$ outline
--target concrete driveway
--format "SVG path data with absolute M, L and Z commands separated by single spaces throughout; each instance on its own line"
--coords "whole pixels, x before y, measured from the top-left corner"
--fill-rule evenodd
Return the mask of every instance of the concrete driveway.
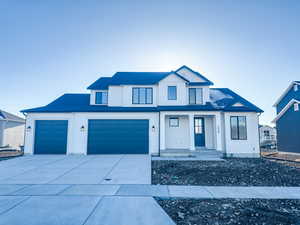
M 151 184 L 151 157 L 147 155 L 91 155 L 87 156 L 79 155 L 75 156 L 55 155 L 31 155 L 3 161 L 0 162 L 0 184 Z
M 176 225 L 170 218 L 150 195 L 146 196 L 134 196 L 118 195 L 123 193 L 132 192 L 132 185 L 137 186 L 137 190 L 151 183 L 151 160 L 150 156 L 144 155 L 120 155 L 86 156 L 60 156 L 48 155 L 46 156 L 28 156 L 2 161 L 0 161 L 0 225 L 4 224 L 17 225 L 23 224 L 30 225 L 82 225 L 86 224 L 97 225 L 162 225 Z

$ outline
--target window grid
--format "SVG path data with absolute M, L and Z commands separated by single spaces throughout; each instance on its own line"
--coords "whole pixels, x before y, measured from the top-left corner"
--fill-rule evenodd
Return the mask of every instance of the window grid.
M 132 88 L 132 104 L 153 104 L 153 89 L 151 88 Z
M 108 104 L 108 93 L 106 92 L 96 92 L 95 95 L 95 104 Z
M 189 88 L 189 104 L 203 104 L 203 89 L 201 88 Z

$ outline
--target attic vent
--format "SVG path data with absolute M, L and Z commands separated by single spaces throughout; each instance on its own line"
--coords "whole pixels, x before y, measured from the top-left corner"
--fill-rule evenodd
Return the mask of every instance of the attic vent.
M 238 107 L 245 106 L 239 102 L 236 103 L 231 106 Z
M 293 88 L 294 86 L 294 91 L 298 91 L 298 86 L 299 85 L 295 84 L 294 84 Z
M 294 106 L 294 111 L 299 111 L 299 103 L 295 103 Z

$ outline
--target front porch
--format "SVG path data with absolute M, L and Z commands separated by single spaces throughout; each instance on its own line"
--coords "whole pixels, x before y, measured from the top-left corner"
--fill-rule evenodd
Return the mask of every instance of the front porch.
M 162 112 L 160 116 L 160 156 L 169 157 L 195 157 L 202 153 L 217 155 L 217 158 L 220 158 L 224 152 L 222 137 L 221 117 L 220 112 Z

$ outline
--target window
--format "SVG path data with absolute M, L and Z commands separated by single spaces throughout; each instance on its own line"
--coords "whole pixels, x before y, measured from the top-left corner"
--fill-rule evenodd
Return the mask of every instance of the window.
M 296 84 L 295 83 L 293 87 L 295 92 L 298 91 L 298 85 Z
M 244 116 L 232 116 L 230 117 L 231 131 L 231 139 L 234 140 L 246 140 L 247 138 L 247 132 L 246 121 L 246 117 Z
M 203 104 L 203 95 L 202 91 L 203 92 L 202 88 L 189 88 L 189 104 Z
M 168 86 L 168 100 L 176 100 L 177 98 L 177 87 L 175 86 Z
M 95 97 L 95 104 L 107 104 L 108 102 L 108 93 L 106 92 L 96 92 Z
M 170 118 L 169 121 L 169 127 L 179 127 L 179 119 L 177 118 Z
M 264 133 L 265 140 L 266 139 L 270 139 L 270 131 L 268 130 L 263 131 Z
M 152 88 L 133 88 L 132 91 L 132 103 L 135 104 L 153 104 L 153 92 Z
M 294 111 L 299 111 L 299 105 L 300 104 L 296 103 L 294 105 Z

